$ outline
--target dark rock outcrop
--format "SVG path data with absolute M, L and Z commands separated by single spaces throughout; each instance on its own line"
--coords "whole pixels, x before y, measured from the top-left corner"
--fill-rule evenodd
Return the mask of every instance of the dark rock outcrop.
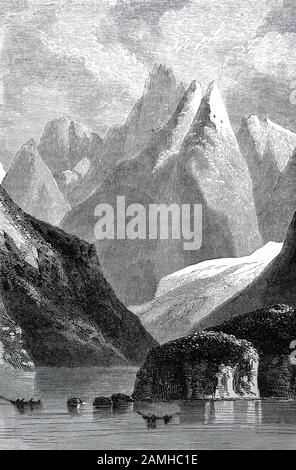
M 96 408 L 107 407 L 112 407 L 113 404 L 112 399 L 111 397 L 99 396 L 101 397 L 96 397 L 93 402 L 93 406 Z
M 4 189 L 0 186 L 0 292 L 8 315 L 22 328 L 26 348 L 37 366 L 57 366 L 100 365 L 139 364 L 143 361 L 148 350 L 157 344 L 142 326 L 138 318 L 127 309 L 116 297 L 111 287 L 104 278 L 94 246 L 82 241 L 28 215 L 15 205 Z
M 240 316 L 211 329 L 235 336 L 251 342 L 259 353 L 258 385 L 261 397 L 296 397 L 296 362 L 291 356 L 295 348 L 292 342 L 296 340 L 296 308 L 285 305 L 276 305 L 272 307 L 260 309 Z
M 257 387 L 257 376 L 258 356 L 256 350 L 249 342 L 218 332 L 202 332 L 195 335 L 181 338 L 158 347 L 151 350 L 147 357 L 145 362 L 137 374 L 133 396 L 136 401 L 163 400 L 195 399 L 206 398 L 221 398 L 254 397 L 258 396 Z

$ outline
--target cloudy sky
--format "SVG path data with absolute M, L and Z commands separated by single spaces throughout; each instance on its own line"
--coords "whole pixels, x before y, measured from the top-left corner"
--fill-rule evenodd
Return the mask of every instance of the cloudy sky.
M 111 125 L 123 122 L 131 108 L 142 92 L 146 77 L 155 62 L 172 67 L 177 78 L 187 83 L 196 78 L 204 87 L 213 79 L 217 80 L 226 101 L 231 119 L 236 129 L 242 117 L 251 113 L 266 114 L 280 124 L 296 131 L 296 105 L 289 102 L 291 93 L 296 86 L 296 0 L 150 0 L 0 0 L 0 81 L 0 137 L 5 137 L 8 147 L 13 150 L 30 137 L 38 138 L 46 122 L 53 117 L 65 115 L 82 122 L 103 135 Z

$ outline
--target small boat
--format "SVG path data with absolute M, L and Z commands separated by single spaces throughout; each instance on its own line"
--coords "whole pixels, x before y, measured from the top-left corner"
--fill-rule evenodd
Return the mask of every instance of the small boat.
M 21 399 L 17 398 L 16 400 L 12 400 L 2 396 L 0 396 L 0 399 L 2 399 L 20 408 L 25 407 L 36 407 L 41 405 L 41 399 L 37 399 L 31 398 L 28 400 L 27 400 L 23 398 Z

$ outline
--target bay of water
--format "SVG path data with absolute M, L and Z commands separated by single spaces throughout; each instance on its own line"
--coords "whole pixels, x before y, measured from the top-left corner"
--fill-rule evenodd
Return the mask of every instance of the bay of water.
M 142 450 L 165 449 L 296 449 L 296 402 L 283 400 L 245 400 L 212 402 L 206 401 L 181 402 L 132 405 L 125 409 L 109 410 L 94 410 L 92 404 L 94 397 L 119 392 L 130 394 L 133 388 L 136 373 L 136 369 L 128 368 L 109 369 L 95 368 L 77 368 L 73 369 L 55 368 L 41 368 L 36 373 L 10 372 L 0 372 L 0 394 L 11 398 L 36 396 L 41 398 L 43 402 L 41 409 L 21 413 L 12 405 L 0 399 L 0 449 L 138 449 Z M 167 426 L 159 419 L 155 429 L 148 429 L 145 422 L 136 410 L 161 415 L 168 413 L 177 413 Z M 80 396 L 86 403 L 78 413 L 69 413 L 66 404 L 67 397 Z

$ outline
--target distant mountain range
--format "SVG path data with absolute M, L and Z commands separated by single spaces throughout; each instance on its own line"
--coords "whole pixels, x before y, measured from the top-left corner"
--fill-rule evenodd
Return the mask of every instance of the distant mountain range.
M 83 125 L 68 118 L 56 118 L 47 123 L 39 142 L 30 140 L 18 150 L 8 170 L 6 163 L 2 166 L 7 173 L 3 181 L 3 186 L 17 204 L 30 214 L 95 244 L 104 272 L 121 300 L 127 304 L 139 304 L 153 299 L 159 282 L 167 275 L 206 260 L 248 256 L 269 241 L 282 242 L 296 205 L 295 176 L 296 134 L 265 118 L 261 121 L 255 114 L 243 119 L 240 131 L 235 135 L 217 84 L 211 83 L 203 94 L 200 84 L 194 80 L 185 91 L 183 83 L 178 83 L 172 70 L 156 64 L 147 78 L 142 97 L 137 101 L 123 125 L 112 127 L 103 139 Z M 201 204 L 203 209 L 202 226 L 202 246 L 199 250 L 183 251 L 183 240 L 95 240 L 94 228 L 96 221 L 94 210 L 99 203 L 116 204 L 117 196 L 125 196 L 126 204 L 139 203 L 146 208 L 153 203 Z M 7 162 L 7 151 L 2 148 L 2 156 Z M 0 177 L 5 175 L 0 166 Z
M 119 296 L 126 304 L 144 302 L 153 298 L 158 283 L 162 277 L 186 266 L 208 259 L 248 255 L 262 245 L 252 193 L 252 183 L 246 163 L 241 154 L 221 96 L 216 83 L 211 83 L 203 98 L 200 85 L 193 82 L 184 94 L 173 116 L 136 158 L 121 163 L 116 166 L 93 195 L 83 203 L 73 208 L 61 223 L 63 229 L 95 244 L 101 260 L 103 270 Z M 117 195 L 125 196 L 126 205 L 138 202 L 147 208 L 150 203 L 180 204 L 201 204 L 203 209 L 202 222 L 202 233 L 203 237 L 201 249 L 192 251 L 183 251 L 183 240 L 95 240 L 94 228 L 95 222 L 94 211 L 98 203 L 106 202 L 115 206 Z
M 74 206 L 86 200 L 100 185 L 108 173 L 118 162 L 135 157 L 151 139 L 167 122 L 176 108 L 185 91 L 182 83 L 178 84 L 171 69 L 167 69 L 164 65 L 155 65 L 146 82 L 144 93 L 132 109 L 124 125 L 111 128 L 104 139 L 81 124 L 64 117 L 54 119 L 46 124 L 40 142 L 36 145 L 39 156 L 56 181 L 68 205 Z M 12 198 L 19 203 L 22 195 L 26 200 L 27 188 L 18 177 L 19 162 L 11 165 L 8 171 L 8 177 L 13 183 L 7 189 Z M 52 205 L 48 204 L 41 220 L 59 224 L 46 216 Z M 24 173 L 32 171 L 25 159 L 22 169 Z M 32 200 L 31 206 L 36 208 L 40 202 Z M 22 146 L 13 159 L 19 160 Z M 24 208 L 33 215 L 31 208 L 27 204 Z M 5 176 L 0 166 L 0 178 Z M 6 151 L 3 161 L 7 159 Z M 0 152 L 0 162 L 2 162 L 2 156 Z M 38 180 L 34 185 L 39 185 Z

